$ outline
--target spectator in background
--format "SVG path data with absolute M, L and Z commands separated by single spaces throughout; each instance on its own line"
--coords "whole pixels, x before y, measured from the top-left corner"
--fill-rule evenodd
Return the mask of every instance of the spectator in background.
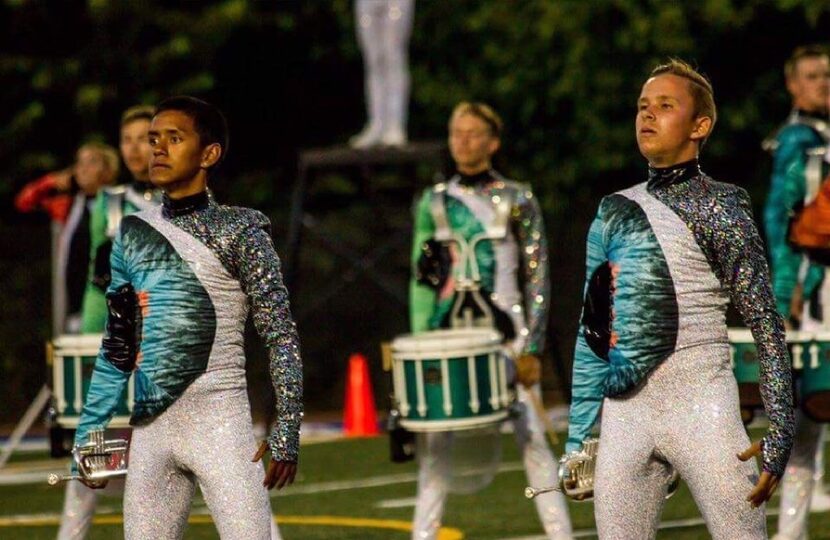
M 68 333 L 78 333 L 80 326 L 80 315 L 87 278 L 88 258 L 90 246 L 89 219 L 94 198 L 101 187 L 113 183 L 117 176 L 119 168 L 118 155 L 114 148 L 102 143 L 92 142 L 83 144 L 77 151 L 75 163 L 69 168 L 51 173 L 26 185 L 15 200 L 18 210 L 26 212 L 42 209 L 49 213 L 53 220 L 63 224 L 58 244 L 57 263 L 58 282 L 62 285 L 57 292 L 56 313 L 59 323 L 56 327 Z

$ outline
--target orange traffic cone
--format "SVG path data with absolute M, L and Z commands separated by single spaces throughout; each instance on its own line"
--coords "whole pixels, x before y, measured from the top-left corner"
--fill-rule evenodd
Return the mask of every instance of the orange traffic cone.
M 346 391 L 344 419 L 344 431 L 347 437 L 375 436 L 379 434 L 375 404 L 371 382 L 369 375 L 367 359 L 361 354 L 351 354 L 349 361 Z

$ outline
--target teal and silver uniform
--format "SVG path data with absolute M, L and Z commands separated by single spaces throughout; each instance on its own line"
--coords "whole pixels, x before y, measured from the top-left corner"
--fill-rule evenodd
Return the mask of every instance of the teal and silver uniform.
M 664 169 L 649 168 L 649 181 L 604 198 L 588 234 L 585 303 L 574 356 L 573 390 L 567 451 L 575 451 L 588 436 L 603 408 L 595 483 L 595 513 L 600 538 L 654 538 L 672 466 L 686 480 L 714 538 L 765 538 L 764 509 L 751 509 L 746 499 L 758 477 L 754 462 L 740 462 L 735 455 L 751 445 L 739 416 L 738 389 L 732 373 L 725 312 L 730 299 L 750 328 L 758 348 L 761 371 L 761 390 L 770 423 L 762 448 L 763 469 L 780 477 L 791 450 L 794 432 L 790 362 L 784 339 L 783 322 L 774 305 L 763 247 L 753 221 L 747 192 L 733 185 L 716 182 L 701 172 L 696 160 Z
M 770 251 L 773 288 L 778 309 L 786 320 L 790 317 L 792 294 L 798 283 L 802 284 L 804 299 L 811 298 L 824 278 L 824 267 L 815 263 L 810 263 L 803 253 L 795 251 L 787 242 L 787 233 L 790 219 L 796 209 L 814 198 L 827 171 L 823 156 L 830 133 L 826 117 L 822 118 L 796 110 L 768 145 L 773 152 L 773 167 L 770 189 L 764 210 L 764 223 L 767 242 Z
M 131 423 L 134 427 L 124 505 L 126 539 L 180 538 L 185 526 L 194 489 L 198 481 L 222 538 L 271 538 L 271 512 L 261 464 L 250 462 L 256 449 L 245 380 L 244 327 L 249 308 L 270 355 L 270 370 L 277 401 L 277 423 L 269 439 L 273 460 L 297 461 L 302 410 L 302 383 L 299 344 L 277 258 L 268 230 L 269 222 L 261 213 L 248 209 L 217 205 L 206 192 L 179 201 L 164 200 L 163 206 L 124 217 L 111 253 L 112 281 L 107 292 L 111 303 L 108 327 L 76 435 L 76 443 L 84 442 L 89 430 L 106 426 L 130 375 L 135 377 L 135 400 Z M 138 308 L 135 343 L 116 334 L 115 299 L 126 289 L 133 290 Z
M 765 142 L 765 147 L 773 151 L 773 167 L 770 189 L 764 211 L 764 223 L 770 252 L 773 289 L 779 311 L 785 319 L 800 319 L 800 328 L 807 331 L 826 330 L 830 327 L 830 321 L 824 316 L 830 295 L 830 284 L 825 279 L 825 267 L 810 261 L 802 252 L 795 251 L 787 241 L 789 223 L 796 209 L 811 202 L 815 197 L 828 170 L 824 157 L 830 133 L 827 116 L 795 110 L 773 139 Z M 821 499 L 826 508 L 828 498 L 821 488 L 823 481 L 823 439 L 824 427 L 797 410 L 795 443 L 781 486 L 781 500 L 777 539 L 797 539 L 806 538 L 808 515 L 811 507 L 819 506 Z M 794 291 L 800 284 L 804 301 L 803 313 L 791 313 Z
M 496 326 L 505 337 L 507 349 L 513 359 L 524 353 L 538 353 L 543 349 L 550 298 L 547 245 L 543 219 L 539 205 L 529 186 L 509 180 L 492 170 L 475 175 L 456 175 L 447 182 L 426 190 L 417 207 L 412 258 L 413 267 L 418 268 L 423 245 L 433 238 L 449 244 L 450 260 L 445 280 L 437 280 L 435 288 L 413 279 L 410 290 L 411 331 L 418 332 L 450 326 L 449 321 L 458 285 L 470 278 L 479 285 L 494 315 Z M 446 432 L 418 433 L 419 474 L 417 499 L 412 534 L 412 539 L 429 540 L 437 537 L 451 480 L 453 434 Z M 538 383 L 529 388 L 516 384 L 519 414 L 512 418 L 514 431 L 530 485 L 551 486 L 556 482 L 556 462 L 545 438 L 545 427 L 531 402 L 531 392 L 540 397 L 540 387 Z M 552 540 L 566 540 L 572 537 L 567 505 L 561 493 L 551 492 L 536 497 L 534 501 L 547 537 Z M 466 249 L 472 251 L 473 257 L 461 256 Z M 444 239 L 451 237 L 459 239 L 451 244 Z

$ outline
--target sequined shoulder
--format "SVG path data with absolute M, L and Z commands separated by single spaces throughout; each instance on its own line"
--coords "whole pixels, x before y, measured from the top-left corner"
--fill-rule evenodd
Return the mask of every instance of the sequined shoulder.
M 270 231 L 271 224 L 269 218 L 264 214 L 258 210 L 246 207 L 230 206 L 221 205 L 218 210 L 225 215 L 227 220 L 235 226 L 236 230 L 243 230 L 249 228 L 261 228 Z

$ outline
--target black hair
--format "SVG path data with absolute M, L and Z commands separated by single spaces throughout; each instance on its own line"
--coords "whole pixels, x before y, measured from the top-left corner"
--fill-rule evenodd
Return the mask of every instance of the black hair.
M 194 128 L 198 135 L 202 148 L 214 143 L 220 145 L 222 150 L 220 158 L 211 169 L 215 170 L 224 160 L 229 150 L 229 132 L 225 116 L 218 107 L 200 99 L 190 96 L 182 95 L 164 99 L 156 107 L 156 115 L 166 111 L 178 111 L 184 113 L 193 120 Z

